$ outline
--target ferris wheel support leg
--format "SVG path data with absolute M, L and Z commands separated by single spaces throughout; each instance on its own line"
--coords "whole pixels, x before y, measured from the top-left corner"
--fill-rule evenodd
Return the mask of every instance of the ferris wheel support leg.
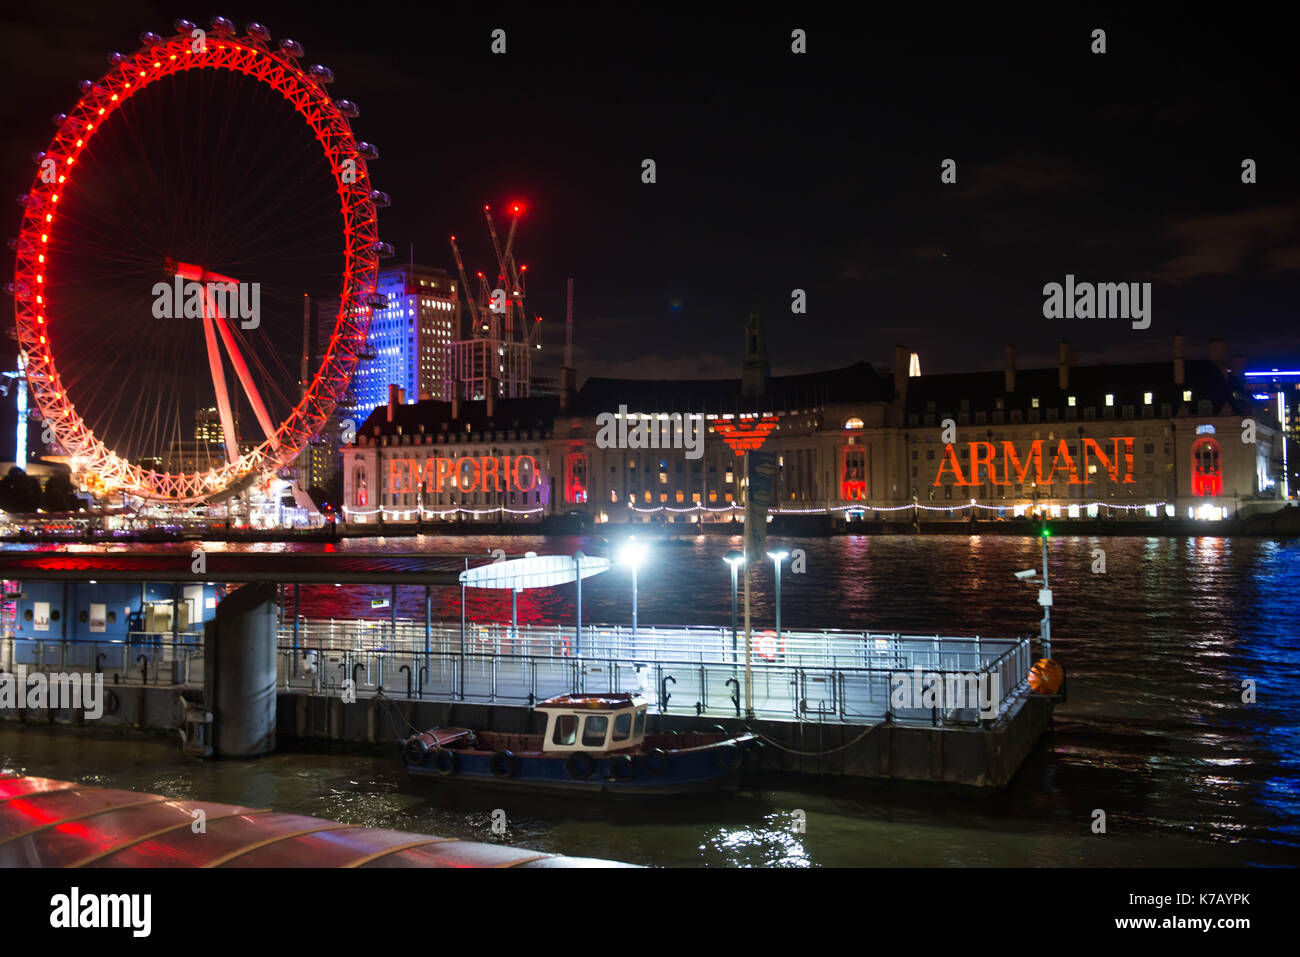
M 210 290 L 205 296 L 205 305 L 203 323 L 210 370 L 227 449 L 228 462 L 236 462 L 239 458 L 239 448 L 216 335 L 214 315 L 216 307 Z
M 264 403 L 254 383 L 247 365 L 230 330 L 228 320 L 218 311 L 216 315 L 216 323 L 240 381 L 257 417 L 260 426 L 268 439 L 277 447 L 276 432 Z

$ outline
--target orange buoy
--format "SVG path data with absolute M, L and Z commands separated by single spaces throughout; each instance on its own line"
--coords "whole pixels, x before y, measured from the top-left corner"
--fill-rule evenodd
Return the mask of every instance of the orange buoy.
M 1035 662 L 1028 675 L 1028 681 L 1032 690 L 1037 693 L 1049 695 L 1056 694 L 1061 688 L 1064 678 L 1064 669 L 1052 659 L 1045 658 Z

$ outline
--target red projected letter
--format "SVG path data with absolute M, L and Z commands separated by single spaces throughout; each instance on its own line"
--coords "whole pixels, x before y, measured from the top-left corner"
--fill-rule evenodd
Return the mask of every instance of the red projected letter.
M 1085 475 L 1085 484 L 1090 484 L 1091 480 L 1089 476 L 1089 453 L 1095 454 L 1101 465 L 1109 475 L 1111 483 L 1118 483 L 1118 440 L 1115 440 L 1116 446 L 1116 453 L 1113 459 L 1107 457 L 1096 441 L 1086 437 L 1083 441 L 1083 464 Z
M 445 487 L 444 481 L 451 471 L 451 459 L 438 457 L 436 461 L 436 491 L 439 493 L 443 492 Z
M 528 455 L 516 457 L 513 469 L 513 478 L 516 488 L 522 492 L 530 491 L 537 485 L 536 464 L 534 458 Z M 520 478 L 520 465 L 525 465 L 525 475 L 526 481 Z
M 1041 481 L 1041 440 L 1035 440 L 1023 466 L 1016 454 L 1013 443 L 1009 441 L 1003 441 L 1003 451 L 1005 484 L 1010 484 L 1011 470 L 1014 464 L 1016 483 L 1024 484 L 1030 467 L 1034 466 L 1036 481 Z
M 998 480 L 994 463 L 995 449 L 994 444 L 987 442 L 969 443 L 971 456 L 972 484 L 978 484 L 980 480 L 980 468 L 983 464 L 988 466 L 989 484 L 1010 484 Z
M 952 484 L 962 486 L 970 484 L 966 481 L 954 452 L 952 444 L 948 444 L 945 449 L 943 462 L 942 462 L 933 485 L 937 486 L 941 485 L 941 478 L 945 470 L 950 467 L 955 476 Z

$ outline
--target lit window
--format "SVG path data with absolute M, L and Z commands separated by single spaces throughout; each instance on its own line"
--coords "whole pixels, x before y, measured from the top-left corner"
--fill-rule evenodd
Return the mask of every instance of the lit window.
M 1143 404 L 1145 405 L 1149 405 L 1153 404 L 1153 393 L 1149 392 L 1144 393 Z
M 1076 397 L 1071 395 L 1067 399 L 1067 403 L 1069 407 L 1076 407 Z
M 1031 407 L 1037 409 L 1035 408 L 1039 408 L 1039 398 L 1033 397 L 1031 400 Z
M 1190 402 L 1192 399 L 1192 394 L 1191 390 L 1185 390 L 1183 393 L 1183 402 Z
M 1113 394 L 1107 394 L 1105 397 L 1105 403 L 1107 407 L 1113 407 L 1114 403 L 1114 398 Z

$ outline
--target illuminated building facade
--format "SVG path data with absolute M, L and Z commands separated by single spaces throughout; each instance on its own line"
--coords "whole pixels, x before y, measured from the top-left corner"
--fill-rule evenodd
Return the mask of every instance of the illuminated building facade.
M 443 270 L 416 265 L 399 265 L 380 269 L 376 292 L 388 299 L 388 306 L 373 311 L 366 349 L 352 381 L 353 417 L 359 422 L 387 400 L 389 386 L 397 383 L 412 400 L 423 398 L 443 398 L 447 367 L 447 346 L 459 337 L 460 311 L 455 282 Z
M 1064 343 L 1057 368 L 1018 370 L 1010 347 L 1002 372 L 908 376 L 911 355 L 899 347 L 891 372 L 879 372 L 867 363 L 793 377 L 768 375 L 761 331 L 750 326 L 744 376 L 729 380 L 633 380 L 592 378 L 570 395 L 472 402 L 429 401 L 376 409 L 344 452 L 344 504 L 349 521 L 375 521 L 382 505 L 386 521 L 439 520 L 517 521 L 577 511 L 606 522 L 738 522 L 747 449 L 761 448 L 779 456 L 775 508 L 791 513 L 910 518 L 914 502 L 928 519 L 959 518 L 992 518 L 1024 515 L 1040 508 L 1056 516 L 1221 517 L 1239 507 L 1281 499 L 1281 442 L 1270 404 L 1257 402 L 1214 344 L 1209 359 L 1185 360 L 1178 341 L 1170 361 L 1080 368 Z M 522 455 L 530 458 L 522 478 L 502 476 Z M 689 417 L 700 417 L 701 442 L 690 442 Z M 601 429 L 610 420 L 622 420 L 619 430 Z

